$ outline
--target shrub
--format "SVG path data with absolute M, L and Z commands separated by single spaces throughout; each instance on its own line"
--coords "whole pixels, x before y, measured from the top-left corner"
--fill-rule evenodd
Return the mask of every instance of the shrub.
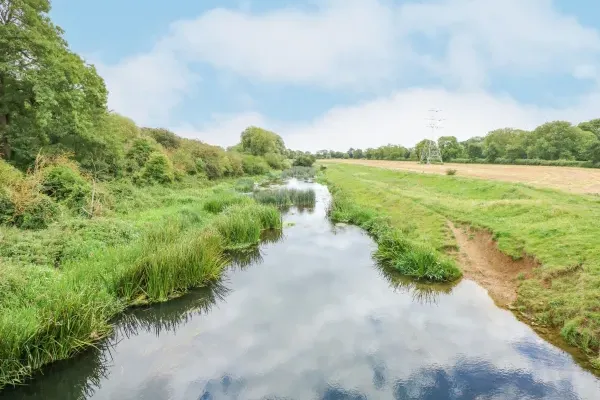
M 312 166 L 316 160 L 315 156 L 305 154 L 301 154 L 294 160 L 293 165 L 294 166 L 312 167 Z
M 280 154 L 274 153 L 268 153 L 264 155 L 264 158 L 268 165 L 272 168 L 278 170 L 282 170 L 286 168 L 287 166 L 287 162 L 285 158 L 285 157 Z
M 450 168 L 446 170 L 446 175 L 447 175 L 451 176 L 456 175 L 457 171 L 456 169 L 452 169 Z
M 5 160 L 0 159 L 0 187 L 7 187 L 20 180 L 23 179 L 22 173 L 11 165 L 4 161 Z
M 11 223 L 15 214 L 15 207 L 13 203 L 11 198 L 10 193 L 6 188 L 0 187 L 0 224 L 7 224 Z
M 160 144 L 166 149 L 177 149 L 180 145 L 181 139 L 172 132 L 166 129 L 160 128 L 142 128 L 141 130 L 143 134 L 153 138 L 156 142 Z
M 129 172 L 133 172 L 144 166 L 149 159 L 151 154 L 157 150 L 156 142 L 152 139 L 148 138 L 139 138 L 133 141 L 132 146 L 127 153 L 128 168 Z
M 51 165 L 43 170 L 42 183 L 42 192 L 52 198 L 58 201 L 64 201 L 70 208 L 79 208 L 86 204 L 87 199 L 91 192 L 91 186 L 89 182 L 82 177 L 76 165 L 68 162 L 61 164 Z
M 15 215 L 14 222 L 15 225 L 23 229 L 44 229 L 59 216 L 59 209 L 56 203 L 52 201 L 52 199 L 44 195 L 38 195 L 36 198 L 29 202 L 23 211 Z
M 228 152 L 226 156 L 227 156 L 229 162 L 227 167 L 226 174 L 228 176 L 242 176 L 244 173 L 243 163 L 241 155 L 235 152 Z
M 153 152 L 150 156 L 143 168 L 140 175 L 142 181 L 148 183 L 156 183 L 163 184 L 172 183 L 174 179 L 174 173 L 172 164 L 166 155 L 159 152 Z
M 269 170 L 269 166 L 266 161 L 262 158 L 258 156 L 248 155 L 246 154 L 242 156 L 243 171 L 249 175 L 261 175 L 267 173 Z

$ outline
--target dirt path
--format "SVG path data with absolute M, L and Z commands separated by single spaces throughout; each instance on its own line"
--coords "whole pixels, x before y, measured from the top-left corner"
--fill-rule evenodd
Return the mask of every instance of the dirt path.
M 516 300 L 519 275 L 530 277 L 532 270 L 538 265 L 533 258 L 525 257 L 516 261 L 501 252 L 494 241 L 491 234 L 480 231 L 473 231 L 465 227 L 457 227 L 451 222 L 447 223 L 456 239 L 459 250 L 457 257 L 465 278 L 472 279 L 488 290 L 490 296 L 500 307 L 508 307 Z
M 457 169 L 457 175 L 471 177 L 494 180 L 524 183 L 540 187 L 548 187 L 583 194 L 600 194 L 600 169 L 564 167 L 530 166 L 506 165 L 466 164 L 459 164 L 447 163 L 443 165 L 423 165 L 416 162 L 402 161 L 360 160 L 319 160 L 323 162 L 330 162 L 363 165 L 392 169 L 439 174 L 444 174 L 448 168 Z

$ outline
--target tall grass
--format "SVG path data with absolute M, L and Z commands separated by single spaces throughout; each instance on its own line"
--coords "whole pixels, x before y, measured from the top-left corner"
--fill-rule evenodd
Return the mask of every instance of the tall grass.
M 314 207 L 316 200 L 315 190 L 311 189 L 301 189 L 281 188 L 283 189 L 262 190 L 254 192 L 254 197 L 259 203 L 273 205 L 279 207 L 287 207 L 293 205 L 300 207 Z
M 26 243 L 39 241 L 44 234 L 57 238 L 38 249 L 30 247 L 33 254 L 28 255 L 16 239 L 0 245 L 0 389 L 6 385 L 19 383 L 45 364 L 71 357 L 111 333 L 111 320 L 129 306 L 164 301 L 182 294 L 191 288 L 210 285 L 219 279 L 228 259 L 227 249 L 257 244 L 263 232 L 282 227 L 281 215 L 276 208 L 255 203 L 250 197 L 223 190 L 184 191 L 178 194 L 164 189 L 147 189 L 151 206 L 146 210 L 137 210 L 146 203 L 138 203 L 136 191 L 126 194 L 131 200 L 131 215 L 123 214 L 119 218 L 123 226 L 106 221 L 85 220 L 82 224 L 73 221 L 64 227 L 56 226 L 47 231 L 30 231 L 21 237 Z M 107 246 L 104 241 L 107 235 L 112 238 Z M 155 190 L 161 197 L 151 196 Z M 82 249 L 74 252 L 72 245 Z M 14 253 L 8 260 L 5 255 Z
M 302 180 L 308 180 L 314 178 L 316 174 L 316 169 L 313 167 L 295 166 L 282 172 L 282 179 L 295 178 Z
M 215 194 L 204 202 L 204 209 L 212 213 L 218 213 L 222 212 L 226 208 L 232 205 L 252 202 L 247 197 L 233 192 L 221 192 Z
M 249 178 L 241 178 L 236 181 L 235 186 L 235 190 L 239 192 L 246 193 L 252 192 L 255 186 L 255 183 L 253 179 Z
M 224 240 L 224 247 L 228 249 L 242 248 L 254 245 L 259 243 L 261 239 L 261 231 L 268 229 L 281 229 L 282 225 L 282 221 L 281 216 L 275 208 L 264 205 L 247 204 L 249 205 L 238 205 L 229 207 L 224 213 L 218 216 L 214 223 L 215 228 Z

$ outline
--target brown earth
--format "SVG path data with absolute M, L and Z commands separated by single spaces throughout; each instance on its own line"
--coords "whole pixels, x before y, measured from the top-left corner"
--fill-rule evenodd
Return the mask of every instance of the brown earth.
M 518 260 L 513 259 L 500 251 L 491 234 L 484 231 L 475 231 L 466 227 L 456 227 L 452 222 L 448 222 L 449 227 L 456 239 L 459 250 L 457 257 L 465 278 L 475 281 L 487 290 L 491 298 L 501 307 L 508 307 L 516 300 L 519 277 L 530 278 L 533 270 L 538 264 L 532 257 L 526 256 Z
M 457 176 L 462 176 L 494 180 L 522 183 L 540 187 L 548 187 L 582 194 L 600 194 L 600 169 L 565 167 L 535 166 L 503 165 L 473 164 L 464 164 L 448 163 L 441 165 L 426 165 L 409 161 L 359 160 L 319 160 L 323 162 L 332 162 L 371 166 L 389 169 L 401 170 L 426 173 L 445 174 L 447 169 L 457 169 Z

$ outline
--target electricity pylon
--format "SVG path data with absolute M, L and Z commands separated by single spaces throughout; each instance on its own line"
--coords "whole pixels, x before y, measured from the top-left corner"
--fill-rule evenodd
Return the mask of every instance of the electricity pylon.
M 441 112 L 441 110 L 435 109 L 429 109 L 430 116 L 427 120 L 429 121 L 427 126 L 431 128 L 431 136 L 430 140 L 428 140 L 426 148 L 422 151 L 421 158 L 420 162 L 427 164 L 443 164 L 443 162 L 439 148 L 437 140 L 438 139 L 437 130 L 441 129 L 440 122 L 444 120 L 437 115 Z

